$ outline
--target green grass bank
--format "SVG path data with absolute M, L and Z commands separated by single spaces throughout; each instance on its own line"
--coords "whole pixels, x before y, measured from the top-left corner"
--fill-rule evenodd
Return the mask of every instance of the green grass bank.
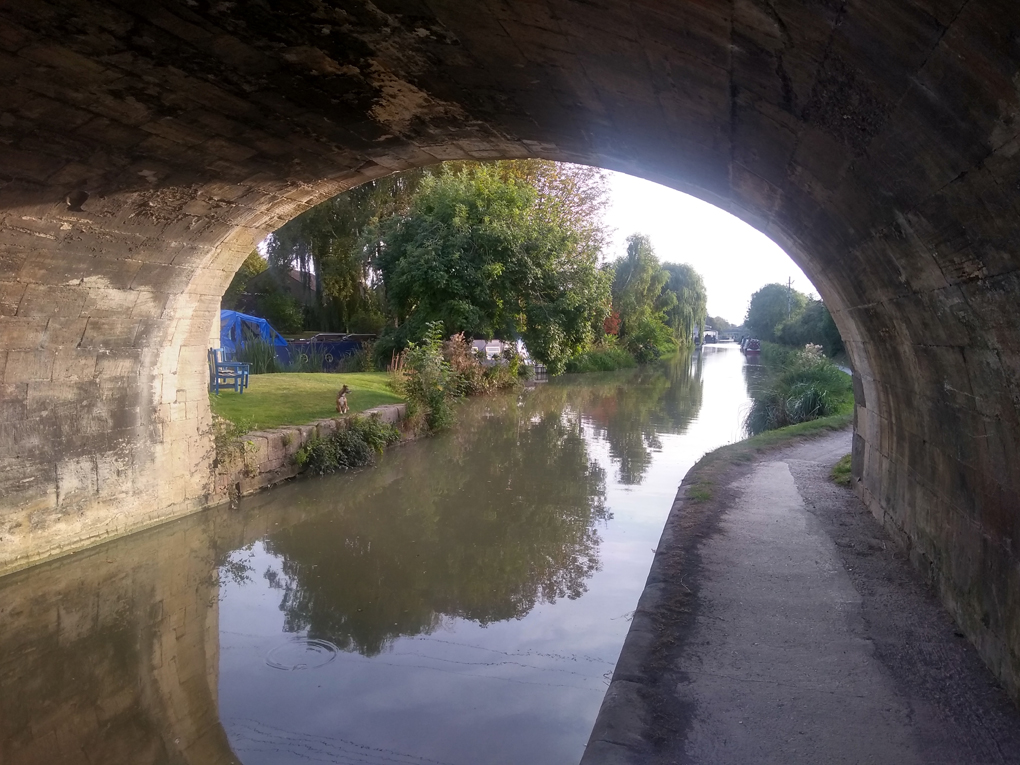
M 335 403 L 338 391 L 344 383 L 350 387 L 348 395 L 349 413 L 356 413 L 378 406 L 403 402 L 403 398 L 392 389 L 390 374 L 383 372 L 361 373 L 282 373 L 251 376 L 248 388 L 242 395 L 230 390 L 217 395 L 209 394 L 213 413 L 245 429 L 268 429 L 286 425 L 301 425 L 336 416 Z

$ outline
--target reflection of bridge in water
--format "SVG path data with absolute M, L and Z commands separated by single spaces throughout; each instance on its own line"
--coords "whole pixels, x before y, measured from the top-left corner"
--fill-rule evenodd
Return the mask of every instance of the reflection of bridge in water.
M 6 765 L 33 765 L 88 762 L 109 765 L 152 763 L 215 765 L 241 762 L 232 751 L 218 715 L 219 628 L 218 619 L 218 567 L 220 551 L 242 547 L 270 531 L 255 520 L 224 510 L 202 514 L 9 577 L 0 583 L 0 761 Z M 276 530 L 299 521 L 311 511 L 296 508 L 291 515 L 277 513 L 264 522 Z

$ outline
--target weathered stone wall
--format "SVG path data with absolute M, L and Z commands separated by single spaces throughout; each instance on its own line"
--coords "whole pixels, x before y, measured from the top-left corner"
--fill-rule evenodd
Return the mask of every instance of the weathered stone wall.
M 53 0 L 7 5 L 0 13 L 0 490 L 0 568 L 8 568 L 202 507 L 215 495 L 205 384 L 205 350 L 223 289 L 254 241 L 314 203 L 371 177 L 447 159 L 535 156 L 584 162 L 627 171 L 697 195 L 739 216 L 779 242 L 815 282 L 849 344 L 858 396 L 855 470 L 861 495 L 901 537 L 1001 678 L 1020 679 L 1020 342 L 1018 257 L 1020 165 L 1020 5 L 1004 0 L 910 0 L 883 4 L 838 0 L 806 4 L 796 0 L 615 0 L 351 1 L 342 8 L 317 0 L 254 4 Z
M 296 454 L 313 439 L 328 437 L 344 426 L 346 418 L 336 417 L 319 420 L 305 425 L 281 427 L 263 431 L 253 431 L 246 434 L 239 441 L 239 445 L 222 464 L 218 465 L 215 474 L 215 489 L 217 498 L 223 501 L 253 494 L 300 475 L 301 468 L 296 461 Z M 396 425 L 404 419 L 407 406 L 403 404 L 390 404 L 366 410 L 357 416 L 377 418 L 383 422 Z

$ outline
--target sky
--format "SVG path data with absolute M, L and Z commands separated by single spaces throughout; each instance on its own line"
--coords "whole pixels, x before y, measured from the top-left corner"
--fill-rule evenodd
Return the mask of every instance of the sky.
M 648 235 L 661 262 L 689 263 L 705 279 L 709 315 L 721 317 L 734 324 L 742 323 L 752 294 L 763 285 L 772 282 L 786 283 L 788 278 L 793 278 L 793 288 L 805 293 L 818 295 L 811 283 L 780 247 L 763 234 L 723 210 L 690 196 L 657 184 L 617 172 L 607 172 L 611 201 L 606 213 L 606 223 L 614 230 L 611 243 L 606 253 L 611 261 L 626 253 L 626 236 L 635 233 Z

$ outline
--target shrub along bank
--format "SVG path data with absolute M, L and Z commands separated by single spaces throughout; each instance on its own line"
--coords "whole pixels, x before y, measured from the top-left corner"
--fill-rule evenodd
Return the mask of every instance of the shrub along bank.
M 766 369 L 766 377 L 750 391 L 753 401 L 744 423 L 747 434 L 753 435 L 795 424 L 852 412 L 853 402 L 852 383 L 850 377 L 824 356 L 820 346 L 808 345 L 803 350 L 797 351 L 766 343 L 763 348 L 763 359 Z
M 442 322 L 428 322 L 423 341 L 410 344 L 401 356 L 401 368 L 396 372 L 395 387 L 407 402 L 407 427 L 411 432 L 422 433 L 438 432 L 447 428 L 454 422 L 454 402 L 461 397 L 513 389 L 520 386 L 523 369 L 519 358 L 513 353 L 496 364 L 486 365 L 471 351 L 470 345 L 461 333 L 445 342 Z
M 608 346 L 600 348 L 594 348 L 577 355 L 567 362 L 566 371 L 572 373 L 605 372 L 635 367 L 637 363 L 633 356 L 624 349 L 613 346 Z
M 352 417 L 346 421 L 346 426 L 323 438 L 313 439 L 298 451 L 295 458 L 298 465 L 308 471 L 319 475 L 373 465 L 377 457 L 388 446 L 402 440 L 399 428 L 373 417 Z

